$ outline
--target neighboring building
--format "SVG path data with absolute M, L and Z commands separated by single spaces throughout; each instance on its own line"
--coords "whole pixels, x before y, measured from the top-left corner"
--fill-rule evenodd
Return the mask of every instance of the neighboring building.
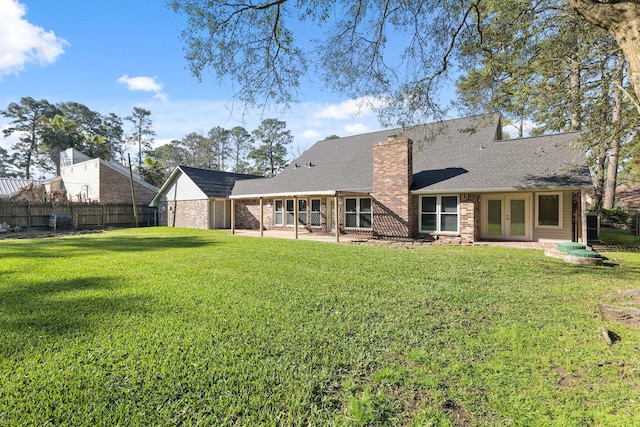
M 618 187 L 616 190 L 615 203 L 613 207 L 628 211 L 636 211 L 640 210 L 640 187 Z
M 584 192 L 593 185 L 585 155 L 574 146 L 579 137 L 578 133 L 517 139 L 503 140 L 500 115 L 493 114 L 401 129 L 389 130 L 318 142 L 277 176 L 255 180 L 237 180 L 231 193 L 235 218 L 234 229 L 306 229 L 310 232 L 359 234 L 380 238 L 418 238 L 460 241 L 494 240 L 561 241 L 582 240 L 586 233 Z
M 67 200 L 74 202 L 127 203 L 132 203 L 131 181 L 129 169 L 119 163 L 106 161 L 98 158 L 93 159 L 72 148 L 64 151 L 60 154 L 60 176 L 47 181 L 45 185 L 49 196 L 65 191 Z M 133 173 L 134 190 L 137 204 L 148 204 L 158 191 L 156 187 L 144 181 L 138 173 Z
M 0 178 L 0 199 L 9 199 L 14 196 L 20 193 L 21 190 L 32 182 L 30 179 L 8 178 Z
M 236 181 L 241 179 L 245 180 L 259 178 L 255 176 L 250 175 L 200 169 L 184 166 L 177 166 L 151 202 L 151 206 L 158 207 L 161 225 L 176 227 L 183 227 L 209 229 L 231 229 L 231 203 L 229 197 Z

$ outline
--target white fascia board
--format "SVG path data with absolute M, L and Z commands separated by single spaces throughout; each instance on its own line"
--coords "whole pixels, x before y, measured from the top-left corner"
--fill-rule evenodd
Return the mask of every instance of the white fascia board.
M 461 189 L 453 189 L 445 190 L 447 189 L 437 190 L 415 190 L 410 192 L 411 195 L 443 194 L 466 193 L 491 193 L 514 192 L 529 192 L 552 191 L 577 191 L 586 188 L 590 188 L 593 186 L 587 185 L 582 186 L 536 187 L 515 187 L 493 188 L 485 188 L 477 189 L 479 188 Z
M 288 198 L 310 196 L 336 196 L 336 190 L 331 190 L 329 191 L 322 191 L 300 192 L 293 192 L 271 193 L 256 194 L 238 195 L 232 195 L 228 198 L 233 199 L 249 199 L 272 198 Z

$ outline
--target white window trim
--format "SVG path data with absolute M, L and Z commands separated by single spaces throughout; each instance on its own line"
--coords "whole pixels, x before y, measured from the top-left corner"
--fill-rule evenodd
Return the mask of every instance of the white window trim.
M 284 209 L 283 226 L 288 227 L 295 227 L 296 221 L 297 223 L 297 218 L 295 217 L 296 207 L 296 203 L 295 199 L 284 199 Z M 292 206 L 293 210 L 289 211 L 287 205 L 287 201 L 291 201 Z M 289 214 L 293 215 L 293 219 L 292 223 L 288 223 Z
M 535 200 L 536 204 L 535 209 L 535 213 L 536 217 L 535 222 L 535 228 L 546 229 L 563 229 L 563 192 L 545 192 L 543 193 L 536 193 Z M 541 196 L 551 196 L 555 195 L 559 196 L 558 215 L 558 225 L 539 225 L 539 209 L 540 205 L 539 198 Z
M 443 194 L 441 195 L 424 195 L 420 196 L 418 209 L 419 221 L 418 227 L 419 233 L 426 234 L 432 234 L 434 233 L 452 235 L 456 235 L 460 234 L 460 195 L 456 194 Z M 457 218 L 456 231 L 441 231 L 440 228 L 442 211 L 441 208 L 441 201 L 442 197 L 456 197 L 457 202 L 456 207 L 456 214 Z M 437 230 L 422 230 L 422 214 L 436 214 L 436 220 Z M 425 197 L 436 197 L 436 212 L 422 212 L 422 199 Z M 453 215 L 453 213 L 444 213 L 444 215 Z
M 275 199 L 274 202 L 273 206 L 274 212 L 274 225 L 280 226 L 284 226 L 285 218 L 285 203 L 283 199 Z M 280 212 L 281 214 L 281 221 L 280 223 L 276 222 L 276 212 Z M 277 211 L 276 208 L 278 200 L 279 202 L 280 200 L 282 209 L 281 211 Z
M 304 198 L 299 198 L 297 199 L 298 203 L 298 216 L 297 220 L 298 222 L 298 226 L 305 227 L 309 227 L 310 217 L 310 204 L 308 199 Z M 306 217 L 306 224 L 301 223 L 300 220 L 300 216 L 304 213 Z M 306 210 L 302 211 L 300 206 L 302 202 L 306 202 Z
M 309 202 L 309 226 L 312 228 L 321 228 L 322 226 L 322 199 L 318 198 L 311 198 Z M 317 226 L 312 224 L 312 220 L 314 212 L 317 212 L 320 216 L 320 222 Z M 318 200 L 319 204 L 320 210 L 316 211 L 312 211 L 313 201 Z
M 370 197 L 344 197 L 343 222 L 345 226 L 345 229 L 350 230 L 373 230 L 373 199 Z M 371 210 L 369 213 L 371 216 L 371 227 L 360 227 L 360 208 L 362 199 L 366 199 L 370 200 L 371 204 Z M 357 227 L 347 227 L 346 224 L 347 222 L 346 217 L 347 213 L 346 206 L 346 201 L 349 199 L 356 199 L 356 217 Z

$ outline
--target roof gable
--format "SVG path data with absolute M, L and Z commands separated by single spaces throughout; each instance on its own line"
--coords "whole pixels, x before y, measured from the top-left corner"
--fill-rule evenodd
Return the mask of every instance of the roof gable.
M 254 175 L 242 174 L 219 171 L 207 170 L 184 166 L 179 167 L 198 187 L 205 194 L 209 197 L 217 197 L 224 198 L 229 196 L 234 185 L 237 180 L 249 180 L 260 177 Z
M 173 192 L 180 193 L 179 197 L 183 200 L 190 200 L 210 198 L 225 198 L 229 196 L 234 185 L 237 180 L 249 180 L 261 177 L 253 175 L 232 173 L 228 172 L 207 170 L 185 166 L 177 166 L 158 192 L 150 204 L 155 207 L 164 195 Z

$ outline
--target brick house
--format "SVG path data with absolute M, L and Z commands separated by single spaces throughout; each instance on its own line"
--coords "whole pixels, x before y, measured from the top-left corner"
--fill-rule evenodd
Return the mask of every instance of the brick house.
M 93 159 L 74 149 L 70 148 L 60 153 L 60 176 L 50 179 L 44 183 L 47 196 L 64 193 L 68 201 L 77 202 L 124 203 L 132 203 L 131 182 L 129 169 L 119 163 L 107 161 L 97 158 Z M 137 204 L 148 204 L 158 191 L 156 187 L 144 181 L 138 173 L 133 173 L 134 190 Z
M 239 174 L 220 171 L 213 171 L 184 166 L 177 166 L 162 186 L 149 205 L 158 208 L 160 225 L 166 226 L 208 229 L 231 229 L 231 203 L 229 197 L 236 180 L 250 180 L 258 177 L 253 175 Z
M 457 241 L 500 240 L 545 241 L 581 241 L 586 234 L 585 192 L 592 184 L 586 157 L 575 145 L 579 137 L 578 133 L 515 139 L 503 139 L 501 121 L 498 113 L 400 129 L 389 130 L 317 142 L 276 177 L 236 181 L 230 194 L 233 229 L 285 229 L 334 234 L 338 240 L 341 233 L 356 234 L 378 238 L 416 238 Z

